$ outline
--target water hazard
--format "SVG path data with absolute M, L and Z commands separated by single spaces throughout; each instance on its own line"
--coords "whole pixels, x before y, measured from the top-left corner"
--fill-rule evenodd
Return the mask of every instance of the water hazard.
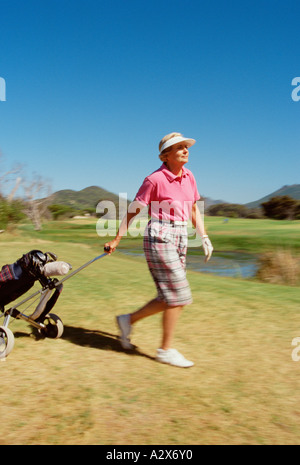
M 254 277 L 257 271 L 258 266 L 256 257 L 250 254 L 235 252 L 224 252 L 220 253 L 216 252 L 212 256 L 208 263 L 204 263 L 204 256 L 194 255 L 187 255 L 187 268 L 198 272 L 214 274 L 227 277 L 250 278 Z
M 187 258 L 187 269 L 189 269 L 197 272 L 214 274 L 219 276 L 228 277 L 244 278 L 245 279 L 254 277 L 257 271 L 258 266 L 256 257 L 250 254 L 235 252 L 214 252 L 208 263 L 204 263 L 204 255 L 202 254 L 193 255 L 188 253 Z M 140 250 L 124 250 L 118 249 L 121 252 L 131 256 L 139 257 L 143 256 L 143 252 Z

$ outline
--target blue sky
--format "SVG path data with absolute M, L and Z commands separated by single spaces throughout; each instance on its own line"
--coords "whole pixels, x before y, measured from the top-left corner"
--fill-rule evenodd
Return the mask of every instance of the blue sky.
M 3 155 L 2 170 L 16 163 L 24 164 L 29 177 L 34 172 L 51 180 L 53 191 L 64 189 L 80 190 L 91 185 L 97 185 L 115 193 L 127 192 L 129 198 L 133 198 L 145 176 L 159 167 L 158 142 L 168 132 L 178 131 L 198 141 L 191 149 L 188 166 L 196 177 L 199 191 L 202 195 L 231 202 L 244 203 L 257 199 L 287 184 L 300 183 L 300 103 L 292 100 L 292 79 L 300 75 L 300 54 L 299 41 L 300 7 L 298 0 L 225 1 L 177 0 L 114 0 L 110 1 L 94 0 L 0 0 L 1 30 L 0 75 L 6 82 L 6 101 L 0 101 L 0 149 Z

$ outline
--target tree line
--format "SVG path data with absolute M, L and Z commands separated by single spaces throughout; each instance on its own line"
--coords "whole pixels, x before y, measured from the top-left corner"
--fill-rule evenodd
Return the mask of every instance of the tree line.
M 14 224 L 19 222 L 25 218 L 29 218 L 37 231 L 42 228 L 42 219 L 48 210 L 51 188 L 49 180 L 35 173 L 29 176 L 25 173 L 24 167 L 20 165 L 14 167 L 6 171 L 3 168 L 3 158 L 0 152 L 0 230 L 6 229 L 9 224 Z M 22 194 L 17 196 L 20 192 Z
M 267 201 L 262 203 L 260 207 L 254 208 L 249 208 L 244 205 L 239 204 L 223 203 L 218 204 L 208 207 L 205 213 L 210 216 L 219 216 L 231 218 L 267 218 L 279 220 L 295 220 L 300 219 L 300 201 L 286 195 L 284 196 L 277 196 L 273 197 Z
M 95 214 L 95 209 L 92 208 L 81 212 L 67 205 L 58 205 L 54 203 L 51 194 L 51 187 L 49 181 L 42 177 L 35 174 L 30 177 L 25 177 L 20 166 L 6 172 L 0 172 L 0 230 L 5 230 L 9 224 L 15 224 L 27 218 L 32 222 L 35 230 L 40 230 L 42 227 L 42 222 L 43 218 L 55 220 L 85 213 Z M 282 196 L 273 197 L 256 208 L 249 208 L 242 204 L 222 203 L 212 205 L 205 210 L 205 214 L 209 216 L 217 216 L 231 218 L 269 218 L 279 220 L 300 220 L 300 201 L 286 195 Z M 22 195 L 17 198 L 16 195 L 22 189 Z M 0 153 L 0 164 L 2 162 Z

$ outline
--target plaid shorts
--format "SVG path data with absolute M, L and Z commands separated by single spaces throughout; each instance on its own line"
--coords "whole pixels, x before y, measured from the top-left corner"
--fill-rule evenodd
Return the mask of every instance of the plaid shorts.
M 188 239 L 186 226 L 177 226 L 166 223 L 152 222 L 150 221 L 145 231 L 144 238 L 144 251 L 148 266 L 157 288 L 158 295 L 157 299 L 163 301 L 172 306 L 182 306 L 192 303 L 192 297 L 190 287 L 186 277 L 186 261 L 187 245 Z

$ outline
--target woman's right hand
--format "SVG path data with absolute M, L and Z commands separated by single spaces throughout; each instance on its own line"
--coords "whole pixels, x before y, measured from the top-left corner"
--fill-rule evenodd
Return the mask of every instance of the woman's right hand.
M 119 242 L 117 239 L 115 239 L 109 242 L 105 243 L 104 247 L 104 251 L 109 255 L 110 255 L 115 251 L 117 246 L 118 246 Z

